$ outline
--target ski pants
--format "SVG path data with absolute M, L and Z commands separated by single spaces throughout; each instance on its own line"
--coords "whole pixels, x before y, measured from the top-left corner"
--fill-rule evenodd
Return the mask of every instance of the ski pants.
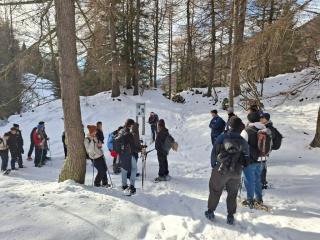
M 1 166 L 1 171 L 6 171 L 8 166 L 8 160 L 9 158 L 8 153 L 8 149 L 4 150 L 0 150 L 0 156 L 2 161 Z
M 246 188 L 247 194 L 247 201 L 254 200 L 254 196 L 255 196 L 257 200 L 262 200 L 262 195 L 261 176 L 261 163 L 252 163 L 243 169 L 244 177 L 244 183 Z
M 228 214 L 232 215 L 236 213 L 237 205 L 237 195 L 241 180 L 241 173 L 233 173 L 227 172 L 223 174 L 222 175 L 219 171 L 218 173 L 219 165 L 216 165 L 212 170 L 211 177 L 209 183 L 209 188 L 208 209 L 215 211 L 218 205 L 220 198 L 225 187 L 226 187 L 227 193 L 227 200 L 226 198 L 227 208 Z
M 137 160 L 133 155 L 131 158 L 131 168 L 130 181 L 130 185 L 135 186 L 135 182 L 137 170 Z M 121 168 L 122 185 L 122 186 L 126 186 L 127 184 L 127 179 L 128 171 L 123 168 Z
M 107 171 L 107 167 L 104 156 L 100 156 L 102 157 L 93 160 L 93 164 L 94 166 L 97 170 L 97 174 L 94 181 L 94 185 L 96 186 L 100 186 L 102 182 L 102 185 L 107 185 L 108 183 Z
M 31 157 L 34 149 L 35 145 L 33 140 L 31 140 L 30 147 L 28 153 L 28 157 Z
M 157 152 L 158 161 L 159 165 L 159 170 L 158 174 L 160 177 L 164 177 L 169 175 L 168 164 L 167 155 L 163 153 L 159 152 Z

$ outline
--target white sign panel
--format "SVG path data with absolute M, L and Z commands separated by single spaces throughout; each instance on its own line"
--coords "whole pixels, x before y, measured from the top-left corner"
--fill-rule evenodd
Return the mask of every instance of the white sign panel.
M 139 117 L 145 117 L 146 104 L 144 103 L 137 103 L 136 106 L 136 116 Z

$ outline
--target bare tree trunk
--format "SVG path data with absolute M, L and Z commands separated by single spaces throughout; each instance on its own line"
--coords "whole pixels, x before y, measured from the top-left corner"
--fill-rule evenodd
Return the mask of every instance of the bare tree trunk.
M 209 98 L 212 94 L 212 89 L 215 76 L 215 53 L 216 35 L 215 16 L 215 0 L 211 0 L 211 62 L 210 66 L 209 75 L 208 88 L 207 95 Z M 222 52 L 222 49 L 221 50 Z M 222 62 L 222 59 L 221 60 Z
M 169 77 L 168 75 L 169 83 L 169 99 L 171 99 L 172 95 L 172 39 L 173 21 L 173 5 L 171 0 L 171 4 L 169 6 L 169 19 L 168 24 L 169 22 L 168 30 L 169 28 L 168 48 L 169 64 Z
M 314 148 L 316 147 L 320 147 L 320 106 L 319 108 L 317 122 L 315 137 L 314 138 L 310 145 L 310 146 Z
M 157 74 L 158 56 L 159 36 L 159 0 L 155 0 L 155 14 L 154 19 L 155 17 L 154 35 L 154 49 L 155 53 L 154 58 L 154 65 L 153 69 L 154 73 L 153 78 L 153 85 L 156 89 L 157 87 Z
M 227 54 L 226 65 L 227 71 L 226 69 L 225 74 L 224 78 L 225 82 L 229 82 L 232 81 L 228 79 L 228 74 L 231 73 L 231 61 L 232 47 L 233 35 L 234 11 L 234 4 L 232 4 L 232 5 L 230 13 L 231 18 L 230 21 L 228 29 L 228 45 L 227 49 L 228 53 Z
M 139 64 L 140 60 L 139 57 L 140 53 L 139 55 L 140 33 L 140 9 L 141 7 L 140 0 L 137 0 L 136 3 L 136 14 L 135 33 L 135 42 L 134 61 L 134 67 L 133 82 L 134 92 L 133 90 L 133 95 L 138 95 L 139 93 L 138 85 L 139 77 Z
M 55 0 L 56 17 L 59 58 L 59 73 L 61 84 L 61 94 L 64 116 L 65 131 L 68 137 L 68 156 L 65 161 L 59 177 L 59 182 L 71 179 L 83 185 L 85 181 L 86 163 L 86 156 L 83 142 L 84 140 L 79 97 L 79 73 L 77 67 L 76 39 L 75 22 L 75 11 L 74 0 Z
M 120 95 L 120 91 L 118 77 L 117 78 L 118 72 L 118 63 L 117 59 L 118 53 L 117 55 L 116 36 L 116 28 L 115 30 L 116 19 L 115 10 L 116 12 L 115 5 L 116 5 L 115 0 L 110 0 L 109 13 L 110 23 L 109 21 L 110 26 L 110 30 L 112 58 L 112 69 L 111 73 L 112 77 L 112 97 L 117 97 Z
M 190 21 L 191 16 L 190 9 L 191 4 L 191 0 L 188 0 L 187 3 L 187 61 L 186 66 L 187 70 L 186 75 L 186 82 L 190 85 L 188 86 L 193 87 L 192 76 L 191 78 L 192 73 L 191 69 L 192 59 L 192 33 L 191 35 L 192 27 Z

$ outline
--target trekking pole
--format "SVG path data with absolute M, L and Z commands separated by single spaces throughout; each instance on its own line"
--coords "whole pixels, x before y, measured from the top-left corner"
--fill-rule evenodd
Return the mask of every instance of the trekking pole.
M 141 154 L 142 164 L 142 190 L 144 187 L 144 159 L 143 154 Z
M 92 174 L 92 188 L 94 185 L 94 160 L 92 160 L 93 176 Z

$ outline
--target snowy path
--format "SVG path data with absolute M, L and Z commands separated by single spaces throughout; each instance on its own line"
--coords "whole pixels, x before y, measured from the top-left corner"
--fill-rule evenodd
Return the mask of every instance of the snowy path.
M 311 141 L 317 108 L 316 104 L 305 104 L 307 111 L 298 109 L 293 105 L 287 104 L 275 109 L 269 108 L 276 126 L 285 136 L 282 150 L 272 154 L 268 170 L 268 179 L 274 187 L 265 192 L 264 201 L 273 206 L 273 211 L 269 213 L 239 207 L 235 226 L 226 225 L 225 192 L 216 212 L 217 218 L 214 223 L 207 221 L 202 214 L 206 209 L 208 193 L 208 182 L 211 171 L 209 158 L 211 150 L 210 133 L 208 126 L 210 118 L 209 111 L 212 107 L 209 101 L 198 96 L 189 97 L 186 105 L 173 104 L 165 99 L 157 92 L 148 91 L 144 97 L 123 96 L 121 101 L 112 101 L 107 94 L 101 94 L 81 100 L 84 124 L 93 123 L 101 119 L 105 124 L 105 133 L 113 130 L 129 116 L 134 116 L 136 102 L 147 102 L 147 111 L 155 110 L 166 122 L 172 134 L 180 144 L 179 152 L 170 154 L 169 161 L 170 174 L 173 178 L 170 182 L 155 184 L 151 181 L 157 174 L 158 167 L 155 151 L 148 156 L 146 188 L 141 189 L 141 178 L 137 182 L 137 195 L 130 197 L 123 196 L 120 190 L 120 176 L 111 175 L 117 189 L 92 188 L 92 164 L 87 164 L 86 186 L 81 186 L 70 181 L 58 184 L 57 179 L 63 160 L 63 152 L 60 140 L 63 125 L 60 101 L 54 102 L 36 109 L 35 113 L 27 113 L 21 118 L 15 115 L 9 119 L 10 123 L 17 122 L 23 127 L 27 147 L 28 143 L 28 132 L 38 120 L 46 120 L 48 134 L 52 139 L 51 145 L 53 162 L 40 169 L 32 167 L 32 162 L 25 162 L 28 168 L 14 172 L 8 177 L 0 176 L 0 240 L 25 239 L 68 239 L 72 240 L 99 239 L 301 239 L 305 240 L 320 239 L 320 208 L 318 203 L 320 196 L 319 186 L 320 176 L 319 150 L 309 150 L 306 146 Z M 244 113 L 238 112 L 240 117 L 245 118 Z M 108 156 L 108 166 L 112 161 Z M 6 128 L 0 127 L 0 133 Z M 150 136 L 149 128 L 146 136 Z

